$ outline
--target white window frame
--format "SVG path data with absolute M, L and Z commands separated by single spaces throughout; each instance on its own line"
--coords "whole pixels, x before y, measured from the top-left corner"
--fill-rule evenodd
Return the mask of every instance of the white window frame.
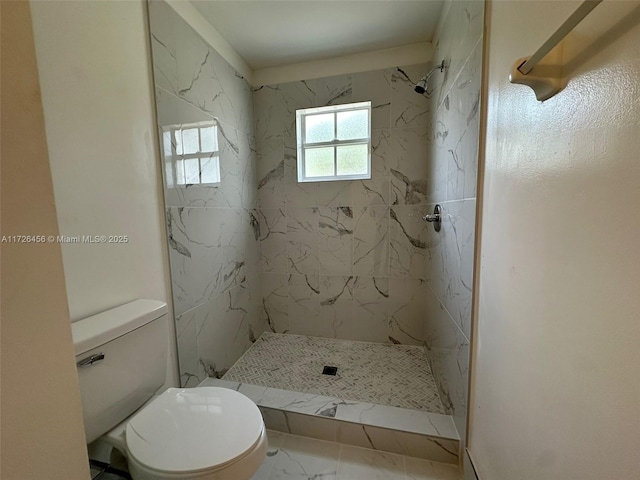
M 296 110 L 297 150 L 297 158 L 298 182 L 314 182 L 371 179 L 371 101 L 346 104 L 323 107 L 318 107 Z M 352 175 L 337 175 L 337 147 L 344 145 L 367 145 L 367 171 L 365 174 Z M 337 113 L 354 110 L 366 110 L 368 113 L 368 136 L 365 138 L 346 140 L 337 140 Z M 305 148 L 331 147 L 332 145 L 334 149 L 334 171 L 336 174 L 332 176 L 312 177 L 306 176 L 305 165 Z M 333 113 L 334 117 L 334 139 L 326 142 L 307 143 L 305 136 L 306 129 L 305 124 L 306 117 L 314 115 L 326 114 Z

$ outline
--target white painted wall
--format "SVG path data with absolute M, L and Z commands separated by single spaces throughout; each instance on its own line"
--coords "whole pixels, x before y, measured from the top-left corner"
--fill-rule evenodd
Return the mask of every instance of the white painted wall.
M 519 57 L 532 53 L 580 2 L 515 2 L 491 1 L 489 5 L 487 142 L 482 216 L 479 291 L 469 449 L 482 480 L 610 479 L 629 480 L 640 476 L 640 376 L 636 370 L 640 362 L 640 304 L 638 299 L 640 218 L 637 210 L 640 203 L 640 80 L 640 2 L 602 2 L 564 45 L 568 79 L 566 89 L 541 105 L 528 88 L 506 81 L 511 65 Z
M 170 302 L 162 193 L 155 122 L 146 4 L 143 0 L 121 2 L 55 1 L 32 1 L 33 21 L 47 135 L 60 232 L 65 235 L 127 235 L 130 242 L 122 244 L 63 244 L 62 249 L 71 321 L 77 320 L 138 298 L 149 298 Z M 177 369 L 172 359 L 167 384 L 176 384 Z M 175 342 L 171 340 L 173 354 Z
M 2 360 L 0 478 L 8 480 L 42 480 L 89 479 L 89 472 L 81 412 L 80 395 L 74 359 L 60 245 L 53 243 L 3 243 L 1 261 L 1 313 L 2 319 L 1 356 Z M 58 235 L 56 212 L 47 149 L 30 15 L 27 2 L 0 2 L 2 24 L 1 93 L 2 113 L 1 148 L 2 164 L 1 235 Z

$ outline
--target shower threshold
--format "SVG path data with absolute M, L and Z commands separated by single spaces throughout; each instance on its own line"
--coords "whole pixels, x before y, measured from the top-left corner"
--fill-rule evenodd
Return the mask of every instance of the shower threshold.
M 442 462 L 458 463 L 459 438 L 451 416 L 445 415 L 423 348 L 415 346 L 380 344 L 266 332 L 221 379 L 207 378 L 200 386 L 218 386 L 237 390 L 249 397 L 260 407 L 267 428 L 284 432 L 375 449 Z M 334 375 L 323 374 L 326 366 L 338 368 Z

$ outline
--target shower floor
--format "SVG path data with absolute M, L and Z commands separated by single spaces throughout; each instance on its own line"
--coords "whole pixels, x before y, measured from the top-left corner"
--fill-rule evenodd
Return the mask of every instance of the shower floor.
M 429 364 L 423 347 L 415 346 L 371 343 L 287 334 L 277 334 L 265 332 L 229 370 L 224 376 L 225 380 L 305 393 L 329 396 L 347 400 L 421 410 L 433 413 L 445 414 Z M 326 375 L 322 373 L 325 366 L 337 367 L 336 376 Z

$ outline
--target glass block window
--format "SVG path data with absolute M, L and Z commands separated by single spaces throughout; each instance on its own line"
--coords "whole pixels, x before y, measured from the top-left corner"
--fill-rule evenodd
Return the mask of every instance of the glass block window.
M 296 110 L 298 182 L 307 182 L 366 179 L 371 179 L 371 102 L 361 102 L 349 104 Z
M 213 122 L 200 122 L 198 123 L 166 126 L 162 127 L 163 143 L 163 156 L 165 163 L 165 180 L 167 187 L 173 187 L 199 184 L 210 185 L 216 185 L 220 183 L 220 169 L 217 124 Z

